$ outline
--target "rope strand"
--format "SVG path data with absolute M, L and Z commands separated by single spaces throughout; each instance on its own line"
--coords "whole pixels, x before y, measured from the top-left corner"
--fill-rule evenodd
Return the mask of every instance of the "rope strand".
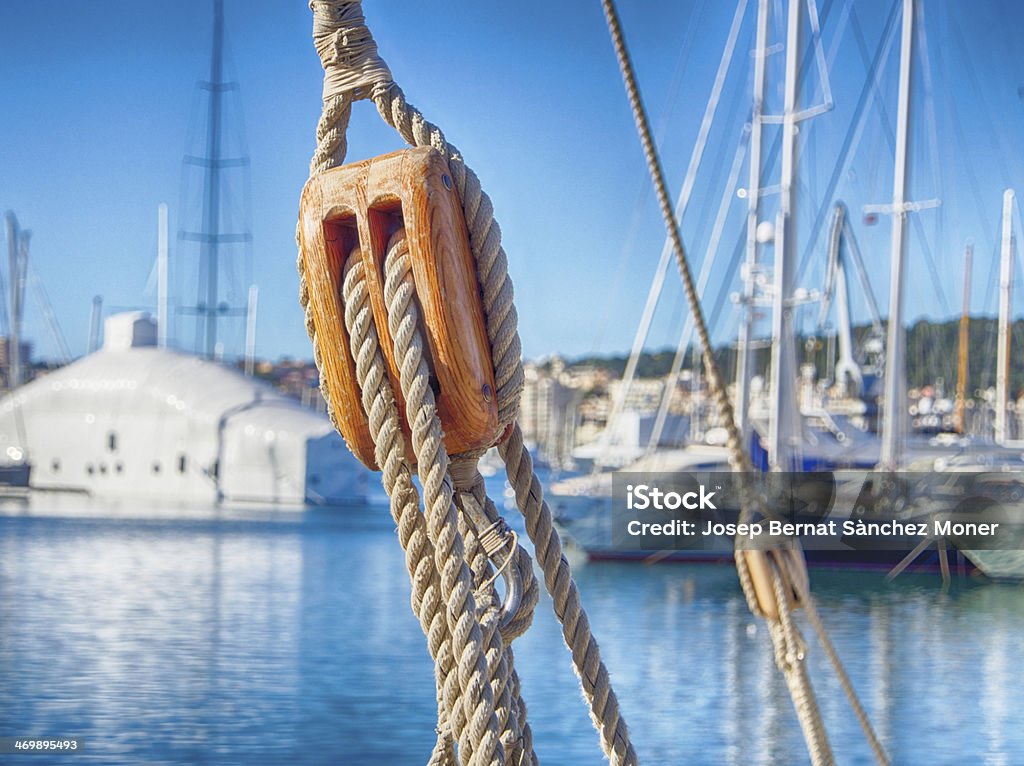
M 769 571 L 779 615 L 777 619 L 768 619 L 761 610 L 745 554 L 738 546 L 735 561 L 740 584 L 751 612 L 767 619 L 778 665 L 786 679 L 812 761 L 816 766 L 832 764 L 833 758 L 824 725 L 805 666 L 803 640 L 791 617 L 788 592 L 796 585 L 816 629 L 859 719 L 879 763 L 885 765 L 888 761 L 877 739 L 819 619 L 810 593 L 800 576 L 796 576 L 787 568 L 785 552 L 771 551 Z M 750 482 L 751 466 L 720 371 L 713 356 L 713 349 L 663 172 L 622 30 L 614 0 L 602 0 L 602 5 L 643 150 L 667 231 L 672 243 L 678 268 L 701 347 L 708 385 L 726 432 L 731 466 L 738 474 L 741 508 L 741 521 L 747 521 L 756 514 L 768 513 Z

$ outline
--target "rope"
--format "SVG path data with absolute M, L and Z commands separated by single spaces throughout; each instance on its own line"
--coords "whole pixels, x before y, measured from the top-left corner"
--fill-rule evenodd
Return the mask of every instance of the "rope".
M 372 311 L 363 273 L 363 265 L 357 248 L 345 264 L 343 286 L 346 325 L 359 377 L 363 382 L 361 394 L 375 444 L 375 457 L 382 470 L 382 482 L 390 500 L 390 509 L 397 528 L 412 586 L 411 605 L 427 638 L 428 650 L 435 663 L 439 712 L 437 745 L 430 762 L 438 764 L 453 762 L 446 754 L 454 753 L 446 713 L 456 690 L 446 682 L 452 670 L 451 653 L 451 635 L 444 617 L 444 607 L 441 602 L 438 572 L 433 565 L 434 549 L 427 532 L 425 519 L 419 511 L 419 497 L 404 457 L 404 444 L 393 394 L 387 380 L 386 366 L 379 350 L 378 334 L 372 320 Z
M 591 631 L 586 613 L 581 604 L 578 589 L 572 577 L 570 567 L 562 552 L 561 540 L 553 525 L 551 512 L 544 498 L 540 483 L 533 471 L 532 459 L 523 442 L 522 432 L 517 422 L 506 442 L 499 446 L 499 453 L 505 463 L 508 479 L 514 490 L 518 507 L 525 519 L 526 529 L 533 544 L 544 574 L 545 586 L 552 599 L 554 611 L 562 627 L 563 637 L 571 652 L 574 668 L 590 710 L 591 719 L 600 736 L 602 748 L 612 764 L 633 765 L 639 762 L 630 740 L 627 726 L 619 711 L 617 698 L 611 686 L 607 670 L 601 658 L 598 644 Z
M 749 473 L 750 463 L 742 447 L 742 437 L 736 425 L 732 405 L 728 398 L 719 368 L 713 356 L 709 332 L 700 305 L 699 298 L 687 258 L 660 162 L 643 105 L 613 0 L 601 0 L 626 87 L 628 97 L 638 129 L 645 158 L 653 180 L 658 201 L 672 245 L 683 286 L 693 317 L 698 340 L 701 345 L 708 383 L 726 430 L 731 465 L 736 472 Z
M 423 351 L 425 343 L 419 329 L 419 312 L 415 302 L 410 259 L 403 233 L 392 237 L 385 262 L 385 298 L 395 357 L 399 364 L 401 386 L 406 403 L 406 416 L 412 431 L 412 444 L 424 497 L 428 531 L 435 546 L 434 562 L 441 576 L 442 593 L 446 601 L 453 653 L 458 660 L 458 679 L 463 692 L 462 707 L 468 726 L 459 730 L 459 755 L 468 763 L 504 763 L 504 749 L 500 743 L 498 713 L 506 723 L 510 712 L 507 708 L 496 712 L 496 700 L 508 681 L 497 674 L 497 659 L 503 652 L 501 638 L 497 631 L 497 610 L 489 610 L 486 620 L 478 619 L 471 572 L 467 564 L 451 478 L 448 473 L 449 462 Z
M 879 763 L 884 764 L 888 762 L 818 616 L 802 573 L 792 572 L 793 560 L 784 549 L 769 551 L 769 570 L 778 612 L 777 618 L 770 619 L 763 613 L 754 587 L 745 552 L 737 545 L 735 560 L 739 581 L 749 607 L 753 613 L 766 619 L 774 648 L 776 663 L 786 680 L 812 762 L 815 766 L 834 763 L 824 725 L 804 663 L 805 645 L 791 614 L 789 594 L 795 586 L 827 651 Z M 660 160 L 654 143 L 615 5 L 613 0 L 601 0 L 605 16 L 648 167 L 655 189 L 666 228 L 671 239 L 684 289 L 702 350 L 707 380 L 721 420 L 728 434 L 727 442 L 731 467 L 737 472 L 741 503 L 741 521 L 749 520 L 756 512 L 764 515 L 767 511 L 750 485 L 751 464 L 743 446 L 731 403 L 714 358 L 710 338 L 671 202 Z
M 436 668 L 438 704 L 438 739 L 429 763 L 450 764 L 456 759 L 467 764 L 537 763 L 509 642 L 528 628 L 539 592 L 529 555 L 515 542 L 498 545 L 498 513 L 484 491 L 474 455 L 447 457 L 429 378 L 407 250 L 401 235 L 390 242 L 385 263 L 385 299 L 400 379 L 425 505 L 425 516 L 419 513 L 420 498 L 412 483 L 393 392 L 380 346 L 357 249 L 346 263 L 343 290 L 346 324 L 384 486 L 388 492 L 413 587 L 413 609 L 421 621 Z M 411 145 L 435 147 L 446 159 L 462 203 L 479 282 L 495 374 L 499 422 L 514 424 L 524 380 L 513 290 L 492 204 L 475 175 L 441 131 L 407 102 L 378 56 L 358 3 L 351 0 L 313 0 L 314 36 L 325 72 L 324 102 L 310 174 L 315 175 L 343 163 L 347 147 L 345 135 L 353 100 L 370 97 L 385 120 Z M 517 424 L 502 453 L 569 648 L 606 755 L 615 765 L 638 763 L 625 725 L 554 528 Z M 501 625 L 486 541 L 493 554 L 505 548 L 503 567 L 515 568 L 525 587 L 519 607 L 506 624 Z M 336 350 L 321 349 L 310 305 L 304 260 L 299 253 L 300 297 L 323 388 L 322 355 Z M 490 520 L 483 528 L 471 522 L 477 515 Z
M 532 731 L 527 720 L 527 709 L 521 695 L 519 679 L 514 667 L 514 660 L 510 642 L 529 627 L 539 596 L 539 587 L 533 574 L 532 561 L 523 549 L 516 545 L 514 555 L 506 559 L 504 564 L 519 568 L 521 579 L 523 568 L 528 569 L 529 577 L 525 593 L 516 614 L 516 619 L 499 628 L 502 639 L 506 642 L 502 659 L 507 668 L 508 682 L 505 688 L 511 704 L 501 707 L 503 711 L 509 709 L 516 715 L 516 720 L 510 723 L 506 722 L 502 742 L 511 763 L 537 764 L 532 742 Z M 482 477 L 476 469 L 476 460 L 455 457 L 451 473 L 456 489 L 456 503 L 464 513 L 460 518 L 460 528 L 466 541 L 467 554 L 479 589 L 492 593 L 489 589 L 496 575 L 490 572 L 489 554 L 483 540 L 487 532 L 478 534 L 471 524 L 465 523 L 479 513 L 500 519 L 494 505 L 486 495 Z M 504 675 L 503 668 L 498 671 Z
M 876 734 L 864 708 L 841 661 L 807 588 L 802 580 L 796 584 L 805 608 L 807 619 L 817 634 L 819 642 L 833 668 L 837 678 L 854 712 L 878 763 L 882 766 L 889 766 L 890 762 L 887 755 Z
M 360 2 L 320 0 L 312 0 L 310 6 L 314 12 L 313 40 L 319 56 L 324 65 L 323 101 L 327 102 L 336 96 L 349 95 L 356 99 L 365 97 L 365 89 L 378 82 L 391 80 L 391 73 L 384 61 L 378 56 L 376 43 L 366 26 Z
M 515 420 L 524 383 L 521 344 L 517 330 L 518 316 L 515 308 L 512 283 L 508 273 L 507 257 L 501 243 L 500 229 L 494 217 L 492 204 L 475 173 L 465 163 L 458 149 L 447 142 L 440 128 L 426 120 L 421 112 L 407 102 L 401 89 L 393 82 L 377 84 L 370 95 L 384 120 L 398 131 L 406 142 L 414 146 L 431 146 L 439 151 L 447 161 L 462 204 L 480 285 L 486 326 L 495 372 L 499 421 L 506 425 Z
M 477 609 L 463 606 L 471 587 L 465 584 L 470 575 L 464 566 L 451 566 L 463 557 L 439 555 L 437 544 L 457 544 L 458 536 L 438 535 L 419 511 L 419 497 L 412 483 L 395 405 L 373 318 L 358 249 L 346 263 L 343 286 L 347 325 L 360 379 L 364 381 L 361 393 L 375 439 L 375 457 L 383 468 L 383 476 L 413 585 L 413 606 L 428 637 L 428 647 L 437 667 L 439 713 L 438 738 L 430 763 L 455 763 L 452 737 L 459 739 L 459 751 L 465 763 L 533 763 L 532 736 L 525 725 L 525 708 L 519 697 L 519 682 L 499 633 L 493 589 L 483 599 L 485 588 L 475 590 L 469 597 L 488 602 L 476 624 L 471 620 Z M 436 508 L 445 501 L 442 492 L 420 474 L 429 506 Z M 401 341 L 413 349 L 423 342 L 413 333 Z M 398 262 L 407 266 L 408 258 L 389 258 L 388 265 Z M 426 367 L 421 363 L 411 366 L 420 377 Z M 425 405 L 410 401 L 409 407 L 424 411 Z M 411 360 L 416 351 L 411 350 L 403 357 Z M 536 603 L 536 586 L 534 582 L 532 604 Z M 466 545 L 480 547 L 475 540 Z M 393 293 L 388 303 L 395 306 Z
M 453 458 L 450 472 L 456 491 L 456 503 L 465 516 L 476 521 L 473 533 L 490 559 L 495 553 L 511 549 L 512 557 L 506 556 L 501 566 L 515 569 L 518 573 L 519 581 L 524 583 L 524 591 L 517 609 L 512 619 L 501 628 L 503 638 L 508 642 L 521 635 L 529 628 L 539 597 L 539 587 L 534 573 L 533 562 L 526 550 L 517 544 L 511 544 L 518 539 L 499 514 L 492 500 L 487 496 L 483 478 L 478 469 L 476 459 L 463 457 Z M 497 573 L 491 574 L 482 571 L 479 577 L 492 581 Z
M 834 761 L 822 718 L 806 668 L 806 645 L 792 617 L 786 584 L 785 556 L 772 556 L 772 583 L 779 614 L 778 620 L 768 620 L 769 630 L 774 644 L 776 664 L 785 678 L 805 740 L 811 760 L 814 765 L 831 766 Z

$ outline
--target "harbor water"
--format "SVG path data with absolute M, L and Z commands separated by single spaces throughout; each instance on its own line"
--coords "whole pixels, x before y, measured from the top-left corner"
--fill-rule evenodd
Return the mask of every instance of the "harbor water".
M 424 764 L 433 744 L 436 712 L 432 668 L 418 623 L 409 609 L 409 582 L 386 506 L 331 509 L 157 508 L 47 495 L 4 501 L 0 515 L 0 737 L 83 737 L 86 749 L 75 755 L 0 756 L 0 763 L 215 764 Z M 774 664 L 766 629 L 747 611 L 733 570 L 726 566 L 592 564 L 576 570 L 580 588 L 643 764 L 800 764 L 808 761 L 789 697 Z M 959 578 L 945 591 L 937 576 L 907 575 L 889 584 L 877 573 L 814 571 L 811 579 L 830 633 L 895 764 L 1023 764 L 1024 758 L 1020 664 L 1024 654 L 1024 587 Z M 547 598 L 539 605 L 534 627 L 514 644 L 540 760 L 549 764 L 600 764 L 603 760 Z M 870 764 L 872 755 L 818 645 L 808 636 L 811 672 L 840 764 Z

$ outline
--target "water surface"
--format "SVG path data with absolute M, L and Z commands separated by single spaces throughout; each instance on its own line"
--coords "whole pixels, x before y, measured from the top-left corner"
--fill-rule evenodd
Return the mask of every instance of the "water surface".
M 434 741 L 435 712 L 432 668 L 418 623 L 409 610 L 409 583 L 390 518 L 384 507 L 304 510 L 176 508 L 41 495 L 0 507 L 0 736 L 83 736 L 87 753 L 71 756 L 6 757 L 11 762 L 166 764 L 424 764 Z M 797 764 L 808 762 L 785 686 L 773 665 L 766 631 L 747 611 L 732 568 L 721 566 L 594 564 L 578 570 L 578 583 L 642 759 L 647 764 Z M 936 576 L 906 576 L 888 585 L 876 574 L 816 571 L 812 577 L 824 620 L 895 764 L 1024 764 L 1024 702 L 1019 669 L 1024 656 L 1024 587 L 964 580 L 944 593 Z M 548 602 L 543 600 L 532 630 L 516 642 L 516 657 L 542 763 L 599 764 L 603 761 Z M 811 641 L 812 672 L 839 764 L 870 764 L 872 756 L 818 647 Z

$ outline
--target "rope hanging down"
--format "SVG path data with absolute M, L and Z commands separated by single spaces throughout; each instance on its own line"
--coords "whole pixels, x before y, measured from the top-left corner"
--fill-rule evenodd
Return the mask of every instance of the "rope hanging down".
M 834 762 L 821 714 L 807 673 L 805 643 L 792 617 L 792 607 L 798 605 L 804 608 L 824 647 L 878 762 L 886 766 L 889 762 L 818 615 L 807 581 L 805 563 L 799 548 L 787 543 L 768 551 L 743 550 L 743 540 L 737 539 L 735 561 L 741 586 L 752 613 L 766 619 L 774 648 L 775 660 L 787 683 L 813 765 L 823 766 Z M 714 357 L 709 335 L 656 148 L 654 143 L 615 5 L 613 0 L 601 0 L 628 97 L 668 234 L 671 240 L 681 278 L 701 347 L 708 385 L 720 417 L 727 431 L 730 464 L 737 473 L 741 500 L 741 521 L 750 521 L 754 516 L 772 516 L 761 495 L 751 487 L 752 466 L 746 453 L 722 377 Z
M 400 361 L 400 387 L 424 500 L 423 512 L 406 451 L 396 393 L 389 378 L 358 247 L 349 254 L 343 268 L 344 315 L 362 401 L 412 584 L 411 606 L 420 621 L 435 668 L 438 710 L 437 740 L 430 764 L 537 764 L 510 642 L 529 627 L 539 592 L 530 557 L 502 523 L 493 503 L 487 498 L 477 466 L 479 454 L 447 455 L 424 354 L 425 347 L 403 231 L 389 241 L 384 264 L 388 326 L 394 359 Z M 444 156 L 462 204 L 482 298 L 487 337 L 494 366 L 498 416 L 508 435 L 499 449 L 538 559 L 604 752 L 612 764 L 627 766 L 638 762 L 555 528 L 516 419 L 524 379 L 512 286 L 490 200 L 456 148 L 407 101 L 378 54 L 358 1 L 313 0 L 315 43 L 325 71 L 323 112 L 317 127 L 317 147 L 310 166 L 311 177 L 343 164 L 347 148 L 345 135 L 354 100 L 369 98 L 383 117 L 412 146 L 431 146 Z M 300 295 L 323 389 L 326 382 L 324 360 L 338 349 L 322 348 L 300 241 Z M 513 613 L 503 614 L 493 579 L 504 569 L 513 570 L 522 586 Z M 328 410 L 337 427 L 336 412 Z

